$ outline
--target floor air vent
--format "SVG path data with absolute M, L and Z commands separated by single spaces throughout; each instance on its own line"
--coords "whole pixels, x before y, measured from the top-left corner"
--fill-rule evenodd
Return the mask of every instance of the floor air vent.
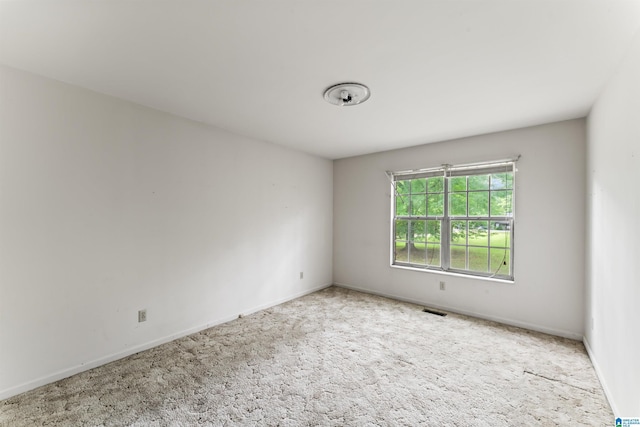
M 424 308 L 422 311 L 426 313 L 428 313 L 444 317 L 445 316 L 448 314 L 446 313 L 435 310 L 427 308 Z

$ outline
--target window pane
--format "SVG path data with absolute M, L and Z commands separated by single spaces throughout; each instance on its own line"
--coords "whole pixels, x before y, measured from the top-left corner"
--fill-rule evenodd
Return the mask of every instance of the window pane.
M 452 244 L 450 251 L 451 255 L 450 264 L 451 268 L 458 269 L 462 269 L 462 270 L 466 269 L 466 246 L 453 246 Z
M 491 221 L 491 229 L 494 230 L 506 230 L 506 231 L 510 230 L 510 221 L 506 220 L 507 221 Z
M 411 240 L 414 242 L 422 242 L 422 243 L 426 242 L 426 221 L 411 221 Z
M 490 242 L 490 247 L 501 247 L 506 248 L 510 247 L 510 231 L 507 229 L 495 229 L 495 225 L 499 223 L 492 222 L 492 226 Z
M 429 220 L 427 223 L 427 242 L 441 242 L 441 221 Z
M 426 216 L 426 194 L 420 195 L 411 195 L 411 216 Z
M 488 248 L 472 247 L 468 247 L 469 261 L 469 270 L 479 272 L 488 272 L 489 265 L 488 262 Z
M 456 191 L 466 191 L 467 187 L 466 181 L 466 177 L 462 176 L 463 177 L 454 177 L 450 178 L 449 183 L 450 181 L 450 190 L 455 192 Z
M 512 254 L 511 240 L 513 229 L 514 174 L 510 164 L 508 168 L 496 168 L 493 164 L 490 170 L 506 172 L 486 173 L 489 168 L 477 171 L 483 175 L 472 175 L 477 170 L 469 170 L 470 175 L 449 177 L 437 176 L 419 178 L 421 171 L 417 171 L 413 177 L 406 175 L 394 183 L 394 235 L 392 240 L 394 262 L 414 265 L 419 268 L 442 268 L 445 264 L 448 270 L 471 274 L 490 275 L 494 273 L 499 277 L 511 277 L 509 258 Z M 449 242 L 442 242 L 442 233 L 447 234 Z M 442 252 L 442 245 L 448 246 L 446 252 Z
M 441 266 L 440 255 L 440 244 L 433 244 L 429 243 L 427 246 L 427 265 L 434 266 Z
M 407 243 L 408 242 L 402 241 L 395 241 L 395 261 L 406 262 L 408 261 L 407 254 L 408 254 Z
M 499 249 L 491 248 L 491 265 L 490 272 L 493 274 L 511 276 L 510 267 L 510 249 Z
M 413 264 L 422 264 L 422 265 L 426 264 L 426 248 L 424 243 L 414 243 L 410 244 L 409 255 L 409 262 Z
M 411 192 L 412 194 L 419 193 L 425 193 L 426 191 L 426 179 L 424 178 L 419 178 L 421 179 L 417 179 L 411 180 Z
M 444 177 L 433 177 L 427 179 L 427 191 L 430 192 L 434 193 L 443 192 L 444 190 Z
M 402 181 L 396 181 L 396 192 L 399 194 L 408 194 L 410 191 L 410 180 L 404 180 Z
M 444 213 L 444 194 L 428 194 L 428 216 L 442 216 Z
M 474 176 L 469 176 L 468 181 L 469 190 L 489 190 L 489 175 L 472 175 Z
M 469 216 L 489 216 L 489 191 L 483 191 L 481 192 L 470 192 L 468 196 L 469 198 Z
M 409 205 L 410 199 L 408 195 L 396 195 L 396 211 L 395 215 L 398 216 L 408 216 L 409 214 Z
M 504 191 L 491 191 L 491 216 L 508 216 L 512 215 L 512 190 L 508 190 Z
M 513 173 L 507 173 L 506 176 L 506 188 L 511 189 L 513 189 Z
M 500 173 L 491 175 L 491 189 L 508 189 L 512 188 L 513 182 L 512 172 L 506 173 Z
M 408 240 L 408 221 L 404 220 L 396 220 L 395 223 L 395 239 L 398 240 Z
M 478 246 L 488 246 L 488 221 L 469 221 L 468 228 L 468 244 Z
M 466 226 L 466 221 L 451 221 L 451 242 L 455 244 L 466 244 L 466 237 L 467 233 Z
M 450 193 L 450 209 L 449 216 L 467 216 L 467 193 Z

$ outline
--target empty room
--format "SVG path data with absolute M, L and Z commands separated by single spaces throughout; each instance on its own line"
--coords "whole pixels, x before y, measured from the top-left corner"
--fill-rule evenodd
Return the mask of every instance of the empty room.
M 24 1 L 0 0 L 0 426 L 75 425 L 233 425 L 298 426 L 302 425 L 611 426 L 640 424 L 640 225 L 640 1 L 632 0 L 342 0 L 196 0 Z

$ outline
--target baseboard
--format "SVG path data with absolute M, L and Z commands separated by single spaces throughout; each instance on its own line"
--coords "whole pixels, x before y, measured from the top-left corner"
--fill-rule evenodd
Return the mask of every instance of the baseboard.
M 585 335 L 582 340 L 595 371 L 598 379 L 600 383 L 614 415 L 614 416 L 618 416 L 620 414 L 614 400 L 609 388 L 608 387 L 601 370 L 598 364 L 594 354 Z
M 129 356 L 133 354 L 153 348 L 166 343 L 236 319 L 237 315 L 214 319 L 206 323 L 135 346 L 73 367 L 61 370 L 49 375 L 44 376 L 4 390 L 0 390 L 0 401 L 11 397 L 77 374 Z M 246 310 L 238 314 L 248 315 L 318 291 L 333 285 L 331 283 L 322 285 L 300 292 Z
M 240 313 L 244 316 L 252 314 L 256 312 L 264 310 L 268 308 L 273 307 L 292 300 L 314 293 L 327 288 L 333 286 L 333 283 L 328 283 L 297 293 L 290 295 L 286 297 L 263 304 L 247 310 Z
M 488 320 L 507 325 L 535 331 L 552 335 L 571 339 L 581 341 L 583 337 L 579 334 L 573 332 L 555 329 L 501 317 L 488 315 L 484 313 L 480 313 L 461 309 L 454 307 L 432 303 L 427 301 L 423 301 L 383 292 L 373 291 L 369 289 L 342 283 L 334 282 L 335 286 L 389 298 L 419 305 L 423 305 L 442 310 L 478 318 Z

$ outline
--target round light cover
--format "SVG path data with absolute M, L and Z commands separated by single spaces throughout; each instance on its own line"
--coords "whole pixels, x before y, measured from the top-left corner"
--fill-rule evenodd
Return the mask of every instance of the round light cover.
M 341 83 L 329 87 L 324 93 L 324 99 L 329 103 L 340 106 L 350 106 L 359 104 L 367 100 L 370 96 L 369 88 L 364 85 L 357 83 Z

